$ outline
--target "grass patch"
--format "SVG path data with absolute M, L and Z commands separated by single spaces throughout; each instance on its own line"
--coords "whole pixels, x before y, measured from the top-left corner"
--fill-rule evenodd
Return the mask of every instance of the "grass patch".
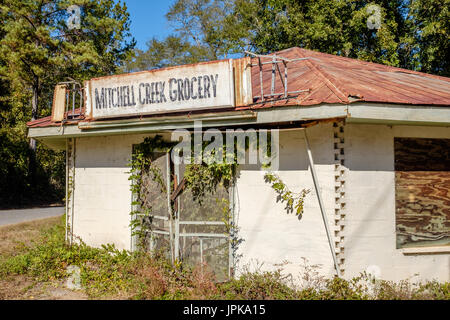
M 344 299 L 450 299 L 449 283 L 428 282 L 417 284 L 412 284 L 406 281 L 398 283 L 383 281 L 374 281 L 364 274 L 349 281 L 342 279 L 326 279 L 316 276 L 313 269 L 307 269 L 303 276 L 307 281 L 301 288 L 289 283 L 280 270 L 272 272 L 246 272 L 236 279 L 223 283 L 216 283 L 213 274 L 206 272 L 207 268 L 189 268 L 182 265 L 174 267 L 161 255 L 144 253 L 121 251 L 109 245 L 101 248 L 93 248 L 81 243 L 70 246 L 65 243 L 64 220 L 58 217 L 45 220 L 0 228 L 0 239 L 4 242 L 0 248 L 0 285 L 5 288 L 0 293 L 0 298 L 10 298 L 13 291 L 16 295 L 26 297 L 27 290 L 43 284 L 62 283 L 67 279 L 67 266 L 79 266 L 83 292 L 88 298 L 109 299 L 311 299 L 315 300 Z
M 38 239 L 42 232 L 44 230 L 48 229 L 61 221 L 60 217 L 49 218 L 5 226 L 0 226 L 0 256 L 9 256 L 17 253 L 24 248 L 29 246 Z

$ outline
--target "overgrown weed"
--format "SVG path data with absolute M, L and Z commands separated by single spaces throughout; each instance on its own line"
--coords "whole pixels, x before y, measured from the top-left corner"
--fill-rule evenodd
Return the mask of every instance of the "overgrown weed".
M 173 265 L 160 253 L 153 254 L 120 250 L 111 245 L 94 248 L 88 246 L 78 239 L 76 244 L 70 245 L 65 243 L 64 220 L 59 223 L 45 229 L 39 238 L 16 251 L 0 255 L 0 281 L 15 275 L 25 275 L 37 282 L 61 281 L 67 278 L 67 267 L 72 265 L 80 267 L 81 284 L 84 291 L 90 298 L 97 299 L 248 299 L 294 299 L 323 300 L 400 299 L 404 300 L 415 299 L 450 299 L 449 284 L 430 281 L 423 283 L 413 283 L 408 280 L 397 282 L 378 280 L 364 273 L 350 280 L 336 278 L 328 279 L 322 276 L 316 265 L 310 265 L 304 260 L 299 285 L 283 273 L 283 267 L 273 271 L 263 271 L 259 269 L 255 271 L 244 270 L 238 278 L 219 284 L 205 264 L 191 267 L 180 264 Z

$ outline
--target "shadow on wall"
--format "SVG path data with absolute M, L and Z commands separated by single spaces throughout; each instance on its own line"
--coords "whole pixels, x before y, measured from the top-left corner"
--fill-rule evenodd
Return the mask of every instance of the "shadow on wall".
M 243 265 L 252 259 L 257 259 L 264 263 L 265 268 L 276 269 L 278 265 L 284 261 L 290 261 L 285 267 L 290 272 L 296 272 L 303 258 L 312 258 L 313 263 L 323 265 L 323 274 L 334 274 L 334 266 L 313 183 L 308 160 L 305 140 L 301 130 L 281 130 L 280 135 L 279 160 L 279 170 L 274 171 L 288 187 L 291 191 L 296 192 L 306 189 L 312 191 L 306 196 L 304 205 L 305 213 L 301 220 L 294 214 L 288 214 L 284 209 L 284 204 L 277 203 L 277 195 L 268 183 L 264 183 L 264 172 L 259 164 L 255 165 L 240 165 L 237 185 L 238 201 L 237 223 L 241 228 L 241 233 L 245 241 L 241 247 Z M 325 124 L 307 129 L 308 136 L 328 215 L 334 213 L 334 157 L 332 124 Z

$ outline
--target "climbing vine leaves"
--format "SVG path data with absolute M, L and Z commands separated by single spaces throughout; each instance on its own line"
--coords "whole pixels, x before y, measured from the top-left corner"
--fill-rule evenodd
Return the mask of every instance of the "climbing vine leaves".
M 154 213 L 167 210 L 172 213 L 168 220 L 175 218 L 176 208 L 174 199 L 167 200 L 167 191 L 172 195 L 175 188 L 172 176 L 167 183 L 167 178 L 160 168 L 153 163 L 163 154 L 169 155 L 177 142 L 167 142 L 163 140 L 162 136 L 158 135 L 154 137 L 148 137 L 140 144 L 134 146 L 132 158 L 130 164 L 130 174 L 133 209 L 131 213 L 133 217 L 131 224 L 133 236 L 137 236 L 139 249 L 145 248 L 147 243 Z M 237 251 L 237 246 L 242 240 L 237 236 L 238 229 L 233 220 L 232 211 L 229 200 L 224 198 L 216 199 L 217 203 L 205 202 L 209 195 L 217 195 L 217 188 L 220 184 L 224 190 L 229 190 L 237 174 L 238 165 L 236 160 L 234 163 L 216 162 L 204 160 L 199 163 L 189 156 L 188 163 L 184 167 L 184 192 L 188 191 L 192 201 L 209 210 L 216 210 L 223 211 L 223 220 L 226 232 L 230 235 L 231 246 L 233 251 Z M 304 200 L 309 191 L 304 189 L 299 192 L 292 192 L 276 173 L 268 171 L 264 176 L 265 180 L 277 194 L 277 201 L 285 204 L 286 213 L 294 213 L 301 218 L 304 210 Z M 161 206 L 154 207 L 145 202 L 145 198 L 149 193 L 154 203 L 154 197 L 161 197 Z M 211 217 L 202 217 L 202 219 L 214 219 L 212 212 L 207 211 Z M 189 208 L 195 216 L 196 208 Z M 186 161 L 186 155 L 182 156 Z
M 131 180 L 132 204 L 133 209 L 130 214 L 134 217 L 130 224 L 133 236 L 137 236 L 137 247 L 140 249 L 145 249 L 148 236 L 147 227 L 152 223 L 152 207 L 145 205 L 145 198 L 143 194 L 144 177 L 144 173 L 148 175 L 150 179 L 152 179 L 163 194 L 167 192 L 167 187 L 161 171 L 158 167 L 153 165 L 155 158 L 155 152 L 167 152 L 173 147 L 174 143 L 165 142 L 161 135 L 156 135 L 158 136 L 145 138 L 143 143 L 134 146 L 131 161 L 129 165 L 131 167 L 130 172 L 129 180 Z
M 145 244 L 148 239 L 148 230 L 152 223 L 152 217 L 154 209 L 145 202 L 145 195 L 143 194 L 144 184 L 149 182 L 144 180 L 144 177 L 152 179 L 152 184 L 160 188 L 160 194 L 167 194 L 166 177 L 164 177 L 161 171 L 154 163 L 158 154 L 165 153 L 169 153 L 178 142 L 167 142 L 163 140 L 162 136 L 158 135 L 154 137 L 148 137 L 140 144 L 134 146 L 131 162 L 129 165 L 131 167 L 129 180 L 131 180 L 132 202 L 133 210 L 130 212 L 133 217 L 131 224 L 132 232 L 132 236 L 137 236 L 138 242 L 138 247 L 145 248 Z M 236 170 L 237 164 L 212 163 L 206 164 L 205 162 L 195 163 L 193 157 L 189 157 L 190 164 L 185 165 L 184 175 L 185 181 L 185 190 L 189 190 L 193 200 L 201 206 L 207 195 L 215 194 L 218 185 L 222 184 L 227 191 L 232 184 Z M 223 213 L 223 219 L 228 234 L 233 233 L 236 228 L 232 225 L 230 207 L 228 199 L 217 199 L 221 201 L 217 205 Z M 171 195 L 175 188 L 172 181 L 168 189 Z M 175 213 L 175 204 L 172 200 L 170 204 L 172 210 L 169 212 Z
M 286 185 L 280 178 L 280 177 L 271 172 L 265 174 L 264 178 L 266 182 L 271 184 L 272 189 L 277 193 L 277 200 L 286 204 L 285 210 L 289 213 L 294 212 L 297 216 L 302 217 L 304 209 L 304 200 L 306 196 L 309 192 L 309 190 L 304 189 L 297 193 L 290 190 Z

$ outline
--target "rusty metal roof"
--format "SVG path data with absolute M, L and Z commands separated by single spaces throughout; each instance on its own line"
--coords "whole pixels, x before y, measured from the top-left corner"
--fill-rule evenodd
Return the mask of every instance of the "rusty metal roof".
M 302 105 L 306 106 L 327 103 L 347 104 L 358 101 L 380 103 L 422 105 L 450 105 L 450 78 L 443 77 L 364 61 L 327 54 L 295 47 L 274 53 L 279 56 L 290 59 L 310 57 L 310 59 L 288 63 L 288 91 L 308 90 L 290 98 L 277 101 L 262 103 L 259 97 L 252 108 L 288 105 Z M 272 64 L 264 64 L 263 69 L 263 91 L 269 93 L 271 89 Z M 260 95 L 259 67 L 253 66 L 252 71 L 252 90 L 254 96 Z M 284 92 L 282 79 L 284 72 L 284 64 L 279 64 L 280 69 L 276 71 L 275 92 Z M 269 62 L 272 58 L 261 58 L 261 62 Z M 258 58 L 253 58 L 251 63 L 258 64 Z
M 49 116 L 27 122 L 27 126 L 30 128 L 44 127 L 55 126 L 75 124 L 77 124 L 79 121 L 84 119 L 83 115 L 79 116 L 77 116 L 70 120 L 71 121 L 56 122 L 52 121 L 52 116 Z M 72 114 L 79 115 L 80 113 L 80 108 L 77 108 L 64 113 L 64 118 L 67 119 L 67 118 L 72 116 Z M 82 115 L 83 113 L 84 107 L 81 113 Z
M 444 77 L 362 61 L 358 60 L 294 47 L 274 53 L 275 55 L 289 59 L 303 58 L 307 57 L 311 59 L 288 62 L 288 91 L 307 90 L 285 98 L 281 96 L 274 99 L 263 101 L 259 98 L 255 98 L 251 104 L 237 106 L 234 110 L 253 109 L 291 105 L 308 106 L 322 104 L 348 104 L 356 102 L 420 105 L 433 105 L 450 106 L 450 78 Z M 264 94 L 271 92 L 272 72 L 272 64 L 263 64 L 262 74 Z M 251 71 L 252 91 L 254 97 L 260 96 L 260 70 L 258 66 L 253 66 Z M 279 67 L 276 71 L 274 92 L 284 92 L 284 65 L 279 63 Z M 27 122 L 28 127 L 42 127 L 60 125 L 51 121 L 51 117 L 46 117 L 38 120 Z M 260 62 L 270 62 L 272 57 L 262 57 Z M 258 58 L 251 58 L 252 64 L 258 64 Z M 71 125 L 77 121 L 70 121 Z
M 56 123 L 52 122 L 51 117 L 52 116 L 48 116 L 46 117 L 34 120 L 27 122 L 27 126 L 30 128 L 45 127 L 51 126 L 53 125 L 57 125 Z

